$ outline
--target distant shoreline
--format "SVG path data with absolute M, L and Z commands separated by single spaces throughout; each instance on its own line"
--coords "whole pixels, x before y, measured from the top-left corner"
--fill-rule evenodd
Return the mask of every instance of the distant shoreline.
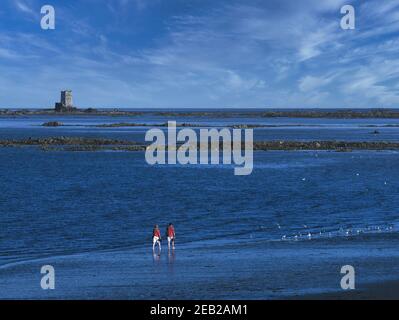
M 312 109 L 266 110 L 251 109 L 245 110 L 222 110 L 224 109 L 212 110 L 194 110 L 188 111 L 184 110 L 174 111 L 148 110 L 136 110 L 110 109 L 109 110 L 101 109 L 88 108 L 86 109 L 79 109 L 67 112 L 57 112 L 52 109 L 21 109 L 17 110 L 7 109 L 0 109 L 0 117 L 10 117 L 37 115 L 58 116 L 74 116 L 78 115 L 83 116 L 122 116 L 131 117 L 149 114 L 150 115 L 173 117 L 207 117 L 211 116 L 217 118 L 243 117 L 272 118 L 288 117 L 289 118 L 322 118 L 345 119 L 367 119 L 371 118 L 394 119 L 399 119 L 399 109 L 338 109 L 334 110 L 328 109 Z

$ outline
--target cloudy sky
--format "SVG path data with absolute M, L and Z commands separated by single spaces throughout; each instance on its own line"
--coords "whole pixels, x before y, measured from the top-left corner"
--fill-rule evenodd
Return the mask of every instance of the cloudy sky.
M 335 0 L 136 0 L 0 0 L 0 107 L 50 107 L 59 97 L 59 91 L 64 88 L 72 88 L 76 104 L 81 107 L 162 108 L 206 107 L 211 108 L 231 107 L 252 108 L 271 107 L 275 108 L 314 107 L 324 108 L 399 107 L 399 0 L 365 0 L 357 1 Z M 42 30 L 40 26 L 40 9 L 43 4 L 53 5 L 56 11 L 56 30 Z M 356 30 L 341 30 L 341 6 L 351 4 L 356 10 Z

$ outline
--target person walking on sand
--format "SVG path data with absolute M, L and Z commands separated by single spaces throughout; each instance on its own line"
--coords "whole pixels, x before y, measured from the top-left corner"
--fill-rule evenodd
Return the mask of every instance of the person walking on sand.
M 174 227 L 172 223 L 169 223 L 168 227 L 167 228 L 166 232 L 168 243 L 168 250 L 170 250 L 170 246 L 172 242 L 172 248 L 174 251 L 175 247 L 175 232 Z
M 155 225 L 153 231 L 153 253 L 155 250 L 155 245 L 158 244 L 159 250 L 160 253 L 161 251 L 161 233 L 159 228 L 158 225 Z

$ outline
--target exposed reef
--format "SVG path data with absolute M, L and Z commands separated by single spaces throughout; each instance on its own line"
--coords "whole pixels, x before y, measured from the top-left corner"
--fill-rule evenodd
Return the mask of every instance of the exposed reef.
M 99 151 L 103 150 L 120 151 L 146 151 L 148 144 L 131 141 L 95 138 L 71 137 L 52 137 L 48 138 L 43 138 L 35 139 L 31 138 L 19 140 L 10 139 L 8 140 L 0 140 L 0 146 L 5 147 L 20 147 L 35 146 L 47 151 L 58 151 L 62 150 L 67 151 Z M 327 151 L 348 152 L 354 150 L 373 150 L 377 151 L 390 150 L 399 150 L 399 142 L 381 142 L 375 141 L 371 142 L 339 141 L 255 141 L 253 144 L 253 151 L 273 151 L 271 150 L 288 151 L 311 150 Z M 221 149 L 224 146 L 220 143 Z M 200 148 L 199 142 L 197 147 Z
M 110 123 L 112 124 L 108 124 L 90 125 L 93 127 L 107 128 L 122 127 L 168 127 L 168 123 L 155 124 L 141 123 Z M 206 127 L 207 125 L 206 125 L 182 123 L 175 126 L 179 127 Z
M 96 127 L 108 128 L 119 127 L 168 127 L 168 122 L 159 124 L 127 123 L 117 123 L 107 124 L 93 125 Z M 303 126 L 299 124 L 297 125 L 272 125 L 252 124 L 237 124 L 233 125 L 227 125 L 222 127 L 224 127 L 238 129 L 261 128 L 285 127 Z M 203 128 L 208 127 L 220 127 L 222 126 L 215 126 L 214 124 L 200 123 L 202 124 L 182 123 L 176 123 L 176 127 L 199 127 Z M 309 125 L 312 126 L 314 125 Z
M 341 151 L 364 150 L 399 150 L 399 142 L 391 142 L 369 141 L 365 142 L 347 141 L 255 141 L 254 144 L 254 150 L 262 150 L 266 151 L 271 150 L 294 151 L 303 150 L 322 150 Z
M 136 142 L 115 140 L 111 139 L 94 138 L 72 137 L 50 137 L 48 138 L 37 138 L 39 139 L 32 138 L 17 140 L 12 139 L 0 140 L 0 146 L 5 147 L 19 147 L 36 146 L 41 148 L 44 150 L 54 150 L 87 151 L 91 151 L 109 149 L 116 149 L 122 146 L 127 149 L 141 150 L 145 150 L 145 146 L 139 146 Z
M 64 125 L 60 122 L 56 121 L 51 121 L 49 122 L 43 123 L 42 126 L 49 127 L 55 127 L 62 126 Z
M 118 123 L 111 123 L 91 125 L 74 124 L 70 124 L 66 125 L 60 122 L 56 121 L 52 121 L 41 124 L 43 126 L 47 126 L 51 127 L 60 126 L 76 126 L 87 127 L 108 128 L 131 127 L 168 127 L 168 123 L 131 123 L 126 122 Z M 235 124 L 231 125 L 226 125 L 222 127 L 237 129 L 244 129 L 267 128 L 292 127 L 322 127 L 322 125 L 294 124 L 271 125 L 259 124 Z M 211 124 L 203 123 L 199 124 L 185 123 L 177 123 L 175 127 L 189 127 L 206 128 L 213 127 L 218 128 L 223 126 Z

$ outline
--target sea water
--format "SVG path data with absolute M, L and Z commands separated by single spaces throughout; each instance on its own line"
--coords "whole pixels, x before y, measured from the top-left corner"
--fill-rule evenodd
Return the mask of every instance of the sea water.
M 306 261 L 320 262 L 317 279 L 325 279 L 324 287 L 331 290 L 332 276 L 339 283 L 339 263 L 345 263 L 340 252 L 346 251 L 345 256 L 366 257 L 372 252 L 383 260 L 392 257 L 399 230 L 399 165 L 399 153 L 391 151 L 317 152 L 258 151 L 254 153 L 254 170 L 250 176 L 234 176 L 229 165 L 168 165 L 150 166 L 145 162 L 144 152 L 67 152 L 63 151 L 45 152 L 34 147 L 0 148 L 0 226 L 0 265 L 3 281 L 15 276 L 15 272 L 7 273 L 7 266 L 23 261 L 60 256 L 93 255 L 100 252 L 117 251 L 129 251 L 138 259 L 151 260 L 151 233 L 154 224 L 159 224 L 163 232 L 169 222 L 174 223 L 177 235 L 175 270 L 180 268 L 182 276 L 174 275 L 174 281 L 192 281 L 192 274 L 183 270 L 195 270 L 207 290 L 194 288 L 190 294 L 184 291 L 171 297 L 220 298 L 265 298 L 268 292 L 287 294 L 304 287 L 310 293 L 316 284 L 303 284 L 304 275 L 291 266 Z M 50 117 L 39 116 L 22 118 L 0 118 L 0 139 L 54 136 L 91 136 L 143 141 L 146 128 L 97 128 L 83 126 L 110 122 L 165 123 L 165 118 L 143 116 L 132 119 L 104 117 L 78 117 L 72 116 L 56 119 L 72 126 L 53 128 L 41 127 L 41 123 L 54 119 Z M 373 135 L 359 125 L 372 123 L 382 125 L 393 121 L 377 119 L 355 120 L 320 119 L 326 126 L 322 128 L 305 127 L 315 119 L 262 119 L 262 123 L 302 123 L 297 127 L 256 129 L 255 136 L 259 139 L 323 139 L 396 140 L 399 128 L 380 129 L 381 135 Z M 208 283 L 223 275 L 224 268 L 231 268 L 230 286 L 214 288 Z M 240 123 L 241 119 L 217 119 L 189 118 L 186 122 L 219 124 Z M 336 257 L 335 274 L 323 275 L 321 251 L 333 262 Z M 380 279 L 388 278 L 393 274 L 384 274 L 383 267 L 373 270 L 376 263 L 362 264 L 361 268 Z M 267 288 L 255 287 L 261 273 L 274 279 Z M 282 262 L 291 264 L 288 278 L 278 274 Z M 23 296 L 21 288 L 8 283 L 8 289 L 15 288 L 14 297 Z M 243 283 L 232 293 L 234 275 Z M 197 259 L 208 262 L 202 268 L 194 269 Z M 136 290 L 131 298 L 148 296 Z M 165 276 L 159 279 L 167 288 L 169 279 Z M 150 281 L 151 273 L 136 281 Z M 243 266 L 244 261 L 252 261 L 253 267 Z M 8 297 L 5 291 L 0 288 L 0 296 Z M 246 119 L 251 124 L 260 119 Z M 60 297 L 69 297 L 60 290 Z M 94 290 L 88 297 L 96 297 Z M 103 285 L 108 286 L 106 277 Z

